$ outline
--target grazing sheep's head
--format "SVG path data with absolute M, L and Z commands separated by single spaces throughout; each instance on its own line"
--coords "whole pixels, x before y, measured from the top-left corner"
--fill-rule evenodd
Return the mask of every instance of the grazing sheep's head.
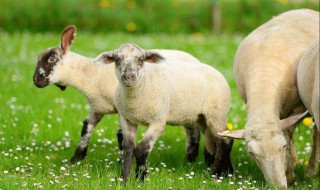
M 261 170 L 262 171 L 267 182 L 283 189 L 287 189 L 286 168 L 287 165 L 286 160 L 286 154 L 290 151 L 290 147 L 287 148 L 287 143 L 290 139 L 286 139 L 282 131 L 287 129 L 294 130 L 294 127 L 299 123 L 308 115 L 308 111 L 304 113 L 284 119 L 279 122 L 267 122 L 256 120 L 251 120 L 247 122 L 245 129 L 231 131 L 227 133 L 218 133 L 219 136 L 246 140 L 247 150 L 250 156 L 254 159 Z
M 164 59 L 161 55 L 153 51 L 145 50 L 142 49 L 138 46 L 134 44 L 126 44 L 121 46 L 118 50 L 110 52 L 106 52 L 99 55 L 95 60 L 95 62 L 102 62 L 107 64 L 115 62 L 116 68 L 116 73 L 119 81 L 127 87 L 133 86 L 139 79 L 141 75 L 141 72 L 145 62 L 156 63 Z
M 76 30 L 75 26 L 69 26 L 64 29 L 64 30 L 61 37 L 61 42 L 60 47 L 56 47 L 50 48 L 40 54 L 38 60 L 36 68 L 33 77 L 34 84 L 39 88 L 41 88 L 45 87 L 50 84 L 50 76 L 54 72 L 54 68 L 63 58 L 68 52 L 74 38 Z M 56 85 L 62 90 L 63 90 L 67 87 L 57 84 Z

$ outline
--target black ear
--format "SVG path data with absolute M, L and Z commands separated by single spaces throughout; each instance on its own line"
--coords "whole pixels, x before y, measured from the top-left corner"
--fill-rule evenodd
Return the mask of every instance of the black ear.
M 61 37 L 61 42 L 60 46 L 63 51 L 63 54 L 67 53 L 71 45 L 76 34 L 76 27 L 73 25 L 69 25 L 71 26 L 67 26 L 64 30 Z
M 96 63 L 100 63 L 109 64 L 114 62 L 115 60 L 115 56 L 116 56 L 114 51 L 108 51 L 110 52 L 106 52 L 102 53 L 95 58 L 94 61 Z
M 158 53 L 154 51 L 147 51 L 149 50 L 145 51 L 145 54 L 146 56 L 144 61 L 152 63 L 157 63 L 164 60 L 166 58 L 164 58 Z

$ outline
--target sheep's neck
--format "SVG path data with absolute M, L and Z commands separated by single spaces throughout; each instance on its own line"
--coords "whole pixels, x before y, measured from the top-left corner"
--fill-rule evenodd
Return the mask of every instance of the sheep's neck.
M 271 84 L 267 85 L 269 86 L 264 85 L 260 88 L 256 86 L 254 89 L 249 89 L 247 93 L 247 108 L 248 114 L 247 119 L 250 120 L 256 118 L 279 118 L 280 108 L 280 102 L 276 88 L 276 87 Z
M 106 69 L 107 66 L 100 66 L 93 63 L 93 58 L 89 58 L 84 56 L 79 55 L 75 53 L 69 52 L 68 56 L 66 56 L 64 60 L 63 73 L 64 73 L 61 77 L 61 83 L 67 85 L 73 86 L 81 92 L 88 98 L 97 96 L 95 94 L 101 94 L 100 89 L 105 89 L 101 87 L 105 86 L 108 81 L 108 73 L 105 72 L 109 71 L 114 72 L 114 69 Z

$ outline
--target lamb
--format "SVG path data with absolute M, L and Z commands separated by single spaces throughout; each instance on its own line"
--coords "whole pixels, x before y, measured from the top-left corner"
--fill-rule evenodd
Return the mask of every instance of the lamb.
M 136 177 L 143 181 L 148 173 L 147 164 L 147 158 L 157 140 L 167 124 L 174 125 L 185 125 L 197 126 L 205 136 L 205 146 L 210 156 L 211 173 L 221 175 L 229 172 L 233 173 L 233 168 L 230 156 L 233 141 L 229 139 L 225 140 L 217 136 L 217 132 L 221 132 L 226 129 L 227 115 L 230 98 L 230 90 L 227 82 L 223 76 L 215 69 L 205 64 L 188 64 L 180 61 L 174 62 L 170 60 L 164 60 L 163 56 L 156 52 L 151 50 L 144 50 L 134 44 L 124 44 L 118 50 L 102 53 L 96 58 L 94 62 L 109 64 L 115 62 L 116 75 L 119 81 L 119 85 L 114 96 L 114 102 L 117 109 L 124 119 L 122 128 L 124 137 L 123 145 L 124 147 L 124 162 L 121 177 L 123 180 L 127 180 L 133 161 L 133 155 L 136 159 Z M 135 148 L 135 143 L 137 128 L 137 124 L 146 125 L 148 128 L 143 138 Z
M 63 90 L 68 86 L 73 86 L 78 90 L 86 97 L 91 108 L 91 111 L 83 122 L 83 126 L 80 141 L 76 150 L 70 161 L 74 163 L 85 158 L 89 141 L 94 129 L 105 114 L 116 114 L 117 110 L 113 102 L 113 96 L 118 85 L 118 81 L 114 72 L 114 64 L 105 65 L 101 68 L 93 63 L 93 58 L 86 57 L 73 52 L 69 50 L 75 36 L 76 30 L 75 26 L 69 26 L 64 29 L 61 38 L 61 46 L 50 48 L 40 54 L 33 78 L 35 85 L 40 88 L 45 87 L 50 84 L 54 84 Z M 195 160 L 198 154 L 200 131 L 190 126 L 185 126 L 187 137 L 187 158 L 190 163 Z M 154 50 L 169 60 L 174 60 L 189 61 L 190 64 L 200 64 L 200 61 L 191 55 L 181 51 L 173 50 Z M 123 150 L 122 143 L 123 136 L 120 121 L 117 136 L 120 150 Z
M 297 66 L 302 55 L 310 44 L 319 38 L 319 12 L 306 9 L 287 11 L 286 12 L 272 19 L 255 30 L 244 39 L 237 50 L 234 62 L 234 75 L 239 92 L 247 106 L 247 122 L 243 130 L 238 130 L 225 134 L 219 134 L 222 136 L 234 138 L 244 138 L 246 142 L 247 151 L 254 159 L 263 173 L 266 181 L 281 188 L 286 189 L 288 184 L 292 183 L 294 179 L 294 175 L 293 170 L 297 162 L 297 159 L 291 139 L 294 128 L 307 114 L 299 96 L 296 81 Z
M 304 54 L 300 61 L 297 72 L 297 81 L 299 94 L 301 99 L 307 110 L 309 110 L 315 121 L 313 140 L 312 152 L 310 160 L 308 165 L 306 169 L 306 176 L 312 176 L 318 174 L 318 163 L 320 151 L 320 147 L 319 118 L 320 120 L 319 113 L 320 109 L 319 106 L 320 102 L 319 101 L 319 50 L 319 39 L 309 47 Z

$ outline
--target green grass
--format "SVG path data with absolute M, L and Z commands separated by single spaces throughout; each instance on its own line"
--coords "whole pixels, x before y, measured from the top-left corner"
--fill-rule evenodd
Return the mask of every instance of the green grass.
M 185 137 L 184 130 L 180 127 L 167 127 L 148 159 L 148 164 L 150 171 L 148 179 L 145 183 L 141 183 L 134 179 L 133 174 L 125 186 L 120 184 L 117 179 L 120 175 L 121 167 L 117 162 L 118 152 L 116 137 L 117 123 L 117 115 L 105 116 L 94 132 L 89 146 L 87 158 L 77 165 L 71 165 L 67 162 L 73 154 L 79 140 L 83 120 L 89 111 L 85 98 L 74 89 L 69 86 L 64 93 L 54 86 L 38 89 L 33 85 L 32 78 L 36 63 L 38 54 L 47 47 L 59 45 L 60 34 L 0 33 L 0 74 L 1 78 L 0 83 L 0 190 L 16 189 L 63 189 L 122 189 L 237 189 L 241 187 L 247 189 L 254 187 L 260 189 L 268 189 L 261 173 L 254 161 L 247 154 L 243 141 L 235 141 L 232 153 L 232 157 L 236 172 L 232 177 L 228 177 L 219 183 L 211 178 L 204 163 L 203 152 L 203 139 L 202 137 L 200 153 L 195 163 L 187 164 L 185 157 Z M 84 33 L 80 31 L 72 47 L 72 51 L 85 55 L 94 57 L 104 51 L 118 48 L 122 43 L 131 42 L 136 43 L 146 49 L 156 48 L 179 49 L 190 53 L 221 71 L 227 79 L 232 90 L 232 100 L 229 115 L 229 121 L 237 129 L 243 128 L 246 116 L 245 107 L 238 93 L 232 76 L 233 58 L 237 47 L 244 36 L 221 36 L 217 37 L 202 35 L 143 35 L 139 36 L 115 33 L 105 34 L 98 34 Z M 316 189 L 320 184 L 318 176 L 308 180 L 304 177 L 305 161 L 309 159 L 310 152 L 306 148 L 311 142 L 312 130 L 300 124 L 300 128 L 295 135 L 296 141 L 295 145 L 299 155 L 299 163 L 296 170 L 297 184 L 292 187 L 296 189 Z M 140 139 L 145 127 L 140 127 L 138 139 Z M 190 175 L 194 171 L 194 175 L 191 180 L 185 175 Z M 65 142 L 70 142 L 70 147 L 65 147 Z M 110 181 L 115 178 L 115 182 Z

